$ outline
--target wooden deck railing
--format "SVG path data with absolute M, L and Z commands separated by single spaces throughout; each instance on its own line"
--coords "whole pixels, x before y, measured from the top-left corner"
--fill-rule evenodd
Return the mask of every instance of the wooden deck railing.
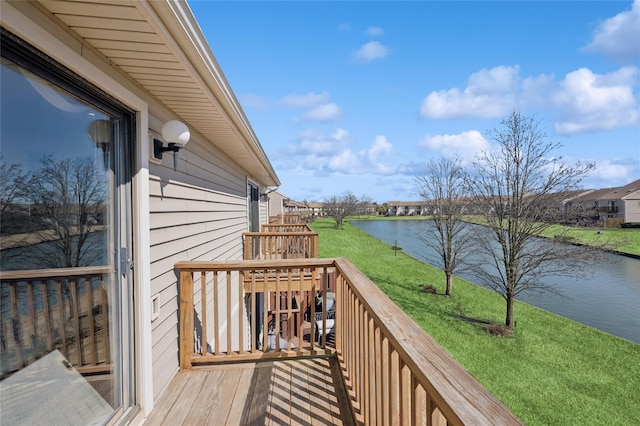
M 183 370 L 200 363 L 304 356 L 319 353 L 338 356 L 354 416 L 361 424 L 433 424 L 516 425 L 522 423 L 348 260 L 341 259 L 299 259 L 264 261 L 216 262 L 181 262 L 175 265 L 180 271 L 180 363 Z M 313 304 L 305 306 L 304 297 L 318 293 L 325 294 L 331 274 L 335 277 L 335 325 L 333 345 L 328 344 L 325 335 L 320 342 L 315 342 L 313 327 L 320 327 L 311 320 L 308 343 L 304 337 L 304 325 L 288 323 L 286 331 L 279 320 L 271 322 L 274 330 L 269 330 L 269 314 L 277 319 L 290 317 L 295 309 L 315 309 Z M 269 297 L 259 298 L 266 292 L 284 293 L 290 302 L 285 306 L 268 306 Z M 274 336 L 274 350 L 268 351 L 268 336 Z M 322 327 L 326 327 L 329 319 L 323 314 Z M 256 306 L 262 306 L 263 312 L 256 312 Z M 294 304 L 297 295 L 303 301 Z
M 308 224 L 290 224 L 272 223 L 267 224 L 263 224 L 262 227 L 261 232 L 267 233 L 272 232 L 314 232 Z
M 232 361 L 271 358 L 293 357 L 332 352 L 326 341 L 326 335 L 316 343 L 316 295 L 326 295 L 333 267 L 332 260 L 312 259 L 291 259 L 270 261 L 258 260 L 234 262 L 179 262 L 175 266 L 180 272 L 180 364 L 182 369 L 188 369 L 194 364 L 222 361 Z M 326 312 L 322 312 L 321 322 L 326 327 Z
M 109 273 L 109 267 L 83 267 L 81 268 L 67 268 L 0 272 L 1 309 L 0 316 L 0 327 L 2 367 L 2 377 L 26 366 L 53 350 L 58 349 L 72 365 L 82 372 L 93 372 L 110 370 L 109 308 L 105 286 L 105 280 Z
M 244 244 L 244 260 L 255 260 L 303 258 L 313 258 L 318 256 L 318 234 L 312 231 L 294 232 L 279 232 L 248 232 L 243 234 Z
M 288 212 L 290 213 L 285 213 L 282 218 L 282 223 L 285 224 L 298 224 L 305 223 L 305 219 L 306 215 L 302 213 L 298 213 Z

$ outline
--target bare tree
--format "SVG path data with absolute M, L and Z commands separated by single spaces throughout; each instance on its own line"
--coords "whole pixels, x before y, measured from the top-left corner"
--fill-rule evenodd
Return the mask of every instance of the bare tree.
M 0 263 L 3 269 L 9 267 L 13 260 L 20 258 L 21 254 L 20 250 L 14 250 L 14 248 L 28 244 L 28 234 L 30 227 L 30 221 L 29 208 L 25 198 L 26 196 L 27 184 L 30 178 L 29 172 L 24 172 L 20 164 L 8 164 L 2 154 L 0 154 L 0 233 L 3 238 L 2 250 L 0 250 Z
M 564 164 L 560 158 L 552 157 L 552 151 L 560 147 L 559 143 L 549 141 L 537 120 L 514 112 L 500 124 L 504 127 L 488 132 L 489 137 L 496 143 L 493 149 L 479 155 L 475 165 L 476 173 L 469 181 L 475 205 L 481 210 L 488 225 L 488 231 L 479 234 L 479 249 L 491 263 L 478 270 L 485 284 L 499 293 L 506 300 L 506 314 L 505 325 L 511 329 L 514 325 L 514 301 L 523 291 L 550 291 L 558 293 L 557 289 L 541 282 L 540 278 L 545 275 L 574 274 L 590 260 L 586 248 L 577 249 L 565 243 L 565 238 L 543 240 L 538 237 L 563 215 L 562 201 L 567 193 L 578 189 L 582 178 L 596 166 L 591 163 Z
M 41 159 L 41 168 L 31 177 L 28 194 L 32 204 L 32 215 L 36 217 L 38 230 L 34 234 L 40 244 L 33 246 L 33 252 L 46 267 L 74 267 L 91 265 L 103 255 L 102 242 L 90 237 L 97 224 L 104 219 L 106 192 L 107 185 L 92 158 L 58 159 L 48 156 Z
M 466 174 L 460 158 L 448 159 L 444 158 L 437 161 L 432 159 L 427 164 L 425 174 L 415 178 L 417 188 L 420 196 L 433 207 L 432 220 L 426 222 L 426 227 L 420 238 L 424 243 L 438 254 L 439 266 L 445 274 L 446 281 L 445 294 L 451 296 L 454 273 L 465 265 L 465 260 L 470 252 L 474 240 L 470 238 L 469 223 L 463 220 L 467 207 Z
M 325 211 L 326 215 L 333 218 L 336 223 L 336 228 L 341 227 L 344 219 L 348 216 L 356 215 L 361 212 L 364 205 L 369 202 L 367 197 L 363 195 L 362 198 L 359 198 L 351 192 L 349 191 L 341 196 L 334 196 L 324 202 L 323 210 Z
M 24 203 L 29 176 L 29 172 L 24 172 L 20 164 L 8 164 L 5 159 L 4 155 L 0 154 L 0 212 L 2 216 L 1 226 L 1 230 L 2 235 L 16 233 L 24 230 L 22 227 L 25 219 L 24 206 L 20 206 L 21 202 Z
M 371 212 L 375 211 L 376 207 L 376 206 L 373 201 L 373 199 L 363 194 L 360 198 L 359 203 L 360 203 L 357 214 L 368 216 L 369 216 Z

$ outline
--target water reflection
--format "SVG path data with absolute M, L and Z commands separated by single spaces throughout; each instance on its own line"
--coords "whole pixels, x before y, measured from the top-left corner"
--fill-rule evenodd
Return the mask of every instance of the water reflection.
M 565 317 L 632 341 L 640 344 L 640 278 L 640 260 L 607 253 L 599 264 L 594 264 L 592 270 L 583 275 L 570 277 L 566 276 L 551 276 L 543 278 L 546 283 L 552 284 L 561 291 L 563 298 L 549 293 L 524 293 L 520 299 L 525 302 Z M 426 225 L 421 221 L 352 221 L 352 225 L 389 244 L 398 243 L 407 254 L 433 265 L 437 264 L 437 253 L 419 240 L 419 228 Z M 479 277 L 470 270 L 459 273 L 462 278 L 472 282 L 480 283 Z

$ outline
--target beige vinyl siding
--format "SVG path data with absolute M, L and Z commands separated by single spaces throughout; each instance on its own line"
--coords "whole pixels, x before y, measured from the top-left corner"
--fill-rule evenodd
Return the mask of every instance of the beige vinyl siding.
M 265 201 L 260 201 L 259 204 L 259 218 L 260 224 L 264 224 L 269 222 L 269 216 L 268 203 Z
M 180 151 L 177 171 L 173 170 L 172 153 L 166 154 L 161 165 L 151 165 L 149 182 L 150 202 L 151 295 L 159 294 L 160 316 L 152 323 L 153 383 L 154 400 L 160 394 L 178 369 L 178 297 L 177 276 L 173 266 L 179 260 L 237 260 L 242 258 L 242 233 L 247 230 L 246 173 L 231 160 L 205 142 L 193 140 Z M 226 286 L 220 286 L 219 297 L 226 297 Z M 236 316 L 244 310 L 242 306 L 234 306 Z M 199 303 L 200 292 L 196 296 L 196 307 Z M 213 298 L 212 290 L 206 295 L 209 299 Z M 221 330 L 226 330 L 226 324 L 221 324 Z M 226 342 L 225 334 L 221 334 L 222 340 Z M 201 315 L 196 308 L 197 319 Z M 199 288 L 198 280 L 195 288 Z
M 624 211 L 625 222 L 640 222 L 640 191 L 636 191 L 625 197 L 622 204 Z

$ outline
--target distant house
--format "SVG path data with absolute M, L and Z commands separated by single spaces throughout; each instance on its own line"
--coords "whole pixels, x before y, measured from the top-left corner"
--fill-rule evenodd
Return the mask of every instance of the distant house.
M 580 203 L 601 220 L 616 218 L 624 222 L 640 222 L 640 178 L 626 185 L 619 187 L 599 189 L 587 192 L 571 200 L 574 203 Z
M 390 201 L 386 204 L 388 205 L 387 214 L 389 216 L 414 216 L 427 215 L 431 213 L 431 209 L 426 201 Z
M 309 202 L 307 205 L 310 214 L 314 215 L 316 217 L 324 215 L 324 205 L 323 203 L 315 202 Z
M 284 204 L 285 210 L 289 213 L 304 213 L 307 211 L 307 207 L 304 203 L 296 201 L 289 199 L 285 199 Z
M 267 194 L 268 199 L 269 211 L 269 217 L 271 218 L 282 217 L 286 211 L 285 205 L 289 198 L 277 191 L 274 191 Z

